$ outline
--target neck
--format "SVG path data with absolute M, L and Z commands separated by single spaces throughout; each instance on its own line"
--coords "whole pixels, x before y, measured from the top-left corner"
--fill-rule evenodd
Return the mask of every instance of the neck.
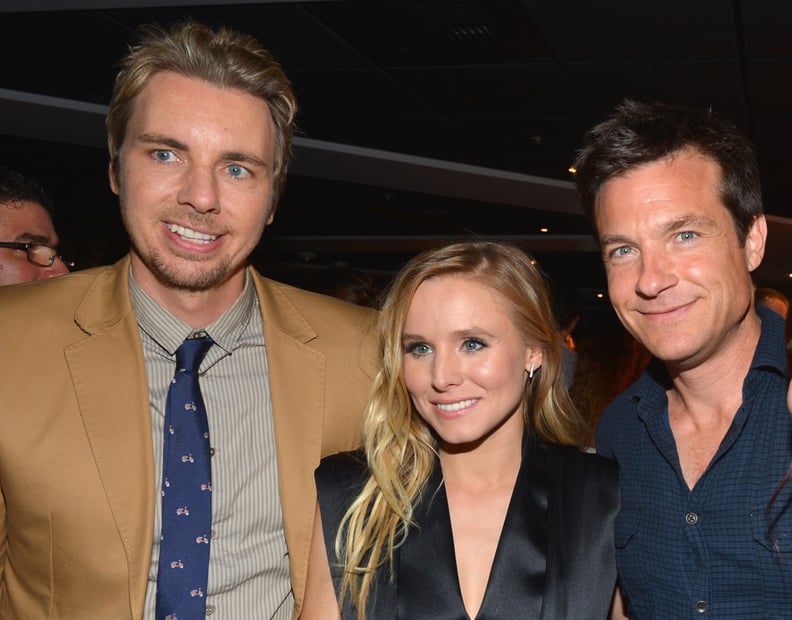
M 167 286 L 159 282 L 148 270 L 142 269 L 133 260 L 132 265 L 132 272 L 138 285 L 159 305 L 180 320 L 194 328 L 200 328 L 205 327 L 215 321 L 232 306 L 242 293 L 245 279 L 244 267 L 221 284 L 207 290 L 192 290 Z
M 468 488 L 474 487 L 486 489 L 491 488 L 504 481 L 512 484 L 519 470 L 522 459 L 522 423 L 519 431 L 492 436 L 472 446 L 447 448 L 441 445 L 439 449 L 439 458 L 445 480 L 455 482 Z
M 686 412 L 692 415 L 701 412 L 707 415 L 718 414 L 733 416 L 742 401 L 743 384 L 753 359 L 761 332 L 761 321 L 752 311 L 717 352 L 705 361 L 699 364 L 687 366 L 667 364 L 667 368 L 673 384 L 669 392 L 669 404 L 677 404 Z

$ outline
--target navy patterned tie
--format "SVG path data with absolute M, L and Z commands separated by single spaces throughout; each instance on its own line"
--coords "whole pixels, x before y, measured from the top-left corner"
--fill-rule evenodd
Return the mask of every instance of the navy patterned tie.
M 176 372 L 167 395 L 163 453 L 162 508 L 162 531 L 158 571 L 156 606 L 156 620 L 184 620 L 204 617 L 208 576 L 211 523 L 211 470 L 209 432 L 206 411 L 199 387 L 198 369 L 203 358 L 214 342 L 208 336 L 186 339 L 176 352 Z

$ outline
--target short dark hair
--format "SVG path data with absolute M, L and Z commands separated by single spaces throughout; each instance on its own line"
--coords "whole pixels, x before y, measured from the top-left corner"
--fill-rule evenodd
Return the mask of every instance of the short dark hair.
M 52 218 L 54 214 L 53 204 L 51 200 L 44 190 L 39 184 L 17 172 L 0 165 L 0 204 L 13 203 L 28 201 L 36 203 L 42 206 Z
M 609 118 L 590 129 L 583 137 L 583 145 L 574 162 L 576 184 L 586 216 L 596 232 L 596 202 L 603 184 L 612 178 L 641 165 L 672 157 L 686 149 L 692 149 L 713 160 L 719 165 L 722 173 L 720 198 L 732 217 L 740 244 L 744 244 L 748 232 L 756 217 L 763 213 L 758 163 L 752 146 L 734 124 L 717 115 L 710 109 L 703 110 L 659 103 L 647 104 L 626 99 L 619 104 Z

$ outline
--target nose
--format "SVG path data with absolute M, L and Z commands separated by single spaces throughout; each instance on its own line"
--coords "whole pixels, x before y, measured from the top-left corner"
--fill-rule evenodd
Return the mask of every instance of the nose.
M 185 172 L 178 192 L 177 199 L 180 204 L 189 206 L 199 213 L 215 213 L 220 211 L 220 202 L 218 182 L 213 170 L 209 167 L 195 165 L 189 167 Z
M 434 389 L 439 392 L 447 391 L 451 387 L 458 385 L 462 382 L 462 363 L 458 356 L 451 352 L 436 351 L 432 367 L 432 384 Z
M 645 251 L 641 252 L 640 271 L 636 285 L 636 292 L 641 296 L 647 298 L 657 297 L 660 293 L 676 285 L 678 278 L 673 267 L 673 259 L 662 251 Z

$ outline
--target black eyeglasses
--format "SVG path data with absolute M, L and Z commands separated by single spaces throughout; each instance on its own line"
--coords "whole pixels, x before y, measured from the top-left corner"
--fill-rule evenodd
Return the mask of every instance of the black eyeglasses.
M 0 242 L 0 248 L 7 248 L 25 251 L 30 262 L 43 267 L 48 267 L 53 265 L 56 259 L 61 259 L 70 270 L 74 267 L 73 263 L 64 261 L 58 254 L 56 249 L 48 245 L 41 243 L 11 242 Z

